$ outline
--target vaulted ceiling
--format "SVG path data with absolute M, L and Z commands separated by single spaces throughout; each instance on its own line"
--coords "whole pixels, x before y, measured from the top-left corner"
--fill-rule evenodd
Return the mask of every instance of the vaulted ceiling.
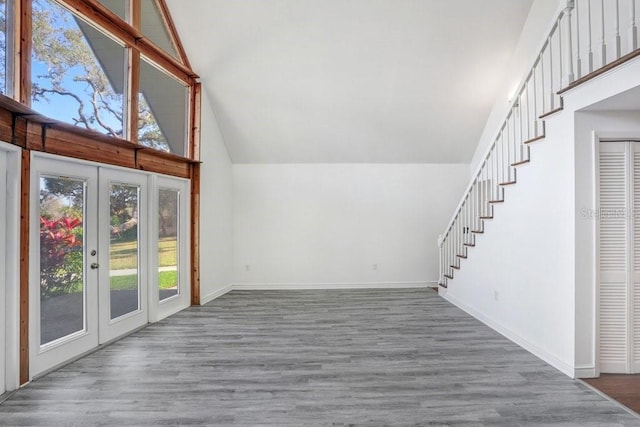
M 489 114 L 530 7 L 533 0 L 289 0 L 166 0 L 194 70 L 200 75 L 233 163 L 375 162 L 380 163 L 449 163 L 470 161 Z M 214 119 L 204 116 L 203 121 Z

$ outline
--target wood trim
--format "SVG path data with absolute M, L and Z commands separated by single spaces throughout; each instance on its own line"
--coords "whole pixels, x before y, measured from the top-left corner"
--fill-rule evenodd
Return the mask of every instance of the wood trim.
M 189 137 L 189 157 L 195 160 L 201 160 L 201 110 L 202 88 L 201 83 L 198 82 L 191 87 L 190 94 L 191 101 L 190 112 L 190 124 L 191 122 Z
M 460 266 L 450 265 L 451 268 L 458 270 L 460 270 Z
M 528 140 L 524 141 L 523 144 L 530 144 L 537 141 L 541 140 L 545 138 L 545 134 L 538 136 Z
M 0 140 L 5 141 L 11 141 L 15 145 L 19 145 L 15 143 L 13 137 L 13 129 L 14 125 L 15 117 L 11 112 L 0 110 Z
M 479 219 L 486 220 L 492 219 L 495 217 L 491 216 L 480 216 Z
M 513 180 L 515 181 L 510 181 L 499 183 L 500 186 L 504 186 L 513 185 L 517 183 L 517 181 Z
M 485 232 L 482 230 L 471 230 L 472 233 L 477 234 L 482 234 Z
M 21 176 L 20 224 L 20 330 L 19 334 L 20 348 L 20 371 L 19 376 L 21 386 L 29 381 L 29 282 L 29 252 L 30 184 L 30 150 L 22 149 Z
M 445 289 L 449 287 L 448 286 L 446 283 L 438 283 L 439 286 L 445 288 Z M 448 278 L 446 275 L 444 276 Z
M 588 81 L 613 69 L 628 61 L 640 56 L 640 48 L 633 51 L 606 65 L 574 81 L 570 84 L 556 93 L 560 95 Z
M 463 243 L 463 246 L 470 247 L 475 247 L 475 244 L 473 243 Z
M 516 166 L 522 165 L 530 162 L 530 160 L 529 159 L 525 159 L 511 164 L 511 166 L 515 167 Z
M 127 75 L 128 83 L 126 93 L 127 91 L 127 127 L 126 129 L 127 137 L 132 143 L 137 144 L 138 140 L 139 108 L 139 84 L 140 54 L 136 49 L 128 48 L 128 60 Z
M 444 277 L 448 279 L 453 279 L 453 277 L 454 276 L 450 275 L 445 274 Z
M 31 70 L 32 22 L 31 18 L 32 10 L 32 4 L 31 0 L 20 0 L 16 5 L 18 21 L 16 23 L 18 31 L 13 33 L 19 35 L 18 39 L 15 43 L 17 63 L 15 67 L 17 75 L 14 81 L 14 93 L 17 100 L 27 106 L 31 106 Z
M 137 30 L 141 35 L 141 0 L 129 0 L 130 10 L 130 18 L 131 24 L 135 30 Z
M 98 26 L 104 31 L 118 39 L 127 46 L 137 48 L 148 58 L 153 62 L 177 78 L 188 84 L 193 84 L 197 75 L 189 68 L 145 38 L 143 34 L 138 30 L 105 7 L 96 1 L 76 0 L 58 0 L 66 7 L 86 20 Z
M 458 255 L 460 254 L 456 255 L 457 257 L 463 259 L 467 259 L 467 256 L 465 255 Z
M 543 114 L 539 116 L 539 119 L 544 119 L 554 114 L 563 110 L 563 106 L 561 106 L 557 108 Z
M 488 202 L 488 203 L 493 204 L 503 203 L 505 201 L 503 200 L 491 200 L 489 201 Z
M 161 15 L 172 42 L 179 56 L 180 61 L 188 68 L 191 69 L 189 61 L 183 46 L 167 5 L 165 0 L 156 0 L 156 4 Z
M 135 46 L 145 58 L 147 61 L 152 63 L 161 69 L 190 86 L 194 84 L 199 76 L 171 56 L 165 53 L 150 40 L 146 38 L 137 39 Z M 162 52 L 162 54 L 158 54 L 158 52 Z
M 200 295 L 201 291 L 200 286 L 200 164 L 192 164 L 191 167 L 191 305 L 201 305 Z
M 96 0 L 57 0 L 58 2 L 84 19 L 96 25 L 109 34 L 119 39 L 128 46 L 134 46 L 136 41 L 141 35 L 135 29 L 106 7 L 101 4 Z

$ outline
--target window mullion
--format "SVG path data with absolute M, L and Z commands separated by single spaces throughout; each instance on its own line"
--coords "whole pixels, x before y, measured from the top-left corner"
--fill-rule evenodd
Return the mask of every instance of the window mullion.
M 126 116 L 127 122 L 127 139 L 132 142 L 138 143 L 138 128 L 139 100 L 138 102 L 140 84 L 139 80 L 140 74 L 140 54 L 138 50 L 134 48 L 128 48 L 128 74 L 127 97 L 127 112 Z
M 14 7 L 14 26 L 13 30 L 14 38 L 14 48 L 16 53 L 17 63 L 13 68 L 13 97 L 26 106 L 31 106 L 31 58 L 32 36 L 32 0 L 16 0 Z

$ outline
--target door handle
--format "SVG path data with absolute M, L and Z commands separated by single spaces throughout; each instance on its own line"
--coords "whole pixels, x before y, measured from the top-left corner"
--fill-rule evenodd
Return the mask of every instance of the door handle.
M 99 268 L 99 264 L 94 262 L 94 264 L 93 262 L 90 266 L 91 269 L 95 269 L 94 270 Z

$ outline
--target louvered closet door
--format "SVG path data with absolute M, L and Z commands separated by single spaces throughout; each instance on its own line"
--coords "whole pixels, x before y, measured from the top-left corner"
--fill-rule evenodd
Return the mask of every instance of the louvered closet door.
M 628 320 L 630 331 L 630 369 L 631 373 L 640 373 L 640 142 L 631 142 L 630 146 L 632 153 L 632 181 L 633 185 L 632 198 L 632 213 L 631 217 L 632 231 L 631 241 L 633 250 L 632 265 L 632 278 L 628 293 L 629 309 L 630 316 Z
M 632 142 L 601 142 L 599 156 L 599 279 L 599 351 L 600 373 L 634 373 L 640 365 L 640 214 L 640 192 L 640 143 Z
M 599 254 L 600 282 L 599 286 L 600 312 L 600 371 L 607 373 L 627 373 L 627 355 L 628 351 L 627 328 L 627 223 L 625 214 L 628 201 L 628 192 L 627 143 L 603 142 L 600 146 L 599 195 L 599 225 L 600 231 Z

